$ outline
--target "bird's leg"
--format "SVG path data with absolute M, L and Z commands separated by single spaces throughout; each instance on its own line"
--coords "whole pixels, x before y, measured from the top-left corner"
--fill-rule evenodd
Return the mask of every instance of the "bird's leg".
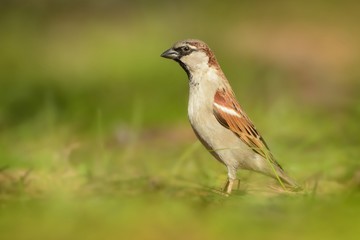
M 233 179 L 228 178 L 225 186 L 223 190 L 226 194 L 230 194 L 231 193 L 234 181 Z
M 226 194 L 230 194 L 231 193 L 234 182 L 236 179 L 236 168 L 230 167 L 232 166 L 227 166 L 228 170 L 228 179 L 226 184 L 224 188 L 224 191 Z

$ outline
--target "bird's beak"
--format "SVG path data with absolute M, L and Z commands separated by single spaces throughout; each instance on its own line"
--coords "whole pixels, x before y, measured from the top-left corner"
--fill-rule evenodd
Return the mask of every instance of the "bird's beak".
M 179 54 L 179 53 L 172 48 L 171 48 L 167 50 L 160 55 L 162 57 L 175 60 L 176 59 L 178 59 L 180 55 Z

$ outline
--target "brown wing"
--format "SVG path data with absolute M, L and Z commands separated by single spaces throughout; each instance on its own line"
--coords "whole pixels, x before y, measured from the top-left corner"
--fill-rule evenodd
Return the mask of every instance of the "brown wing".
M 219 123 L 230 130 L 235 134 L 254 151 L 259 154 L 265 158 L 269 159 L 275 164 L 281 168 L 281 166 L 276 162 L 269 149 L 265 141 L 257 131 L 255 127 L 245 113 L 242 111 L 240 106 L 235 99 L 234 94 L 230 91 L 226 91 L 223 87 L 216 92 L 214 97 L 213 110 L 215 116 Z

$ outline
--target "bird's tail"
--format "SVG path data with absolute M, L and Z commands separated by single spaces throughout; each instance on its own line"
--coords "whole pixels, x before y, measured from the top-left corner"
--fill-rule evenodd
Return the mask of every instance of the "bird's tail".
M 280 184 L 288 190 L 295 191 L 301 191 L 302 189 L 302 188 L 294 179 L 290 177 L 281 169 L 279 169 L 278 174 L 279 175 L 274 177 L 279 181 L 280 179 L 281 183 Z
M 284 174 L 283 176 L 280 176 L 281 181 L 286 184 L 286 189 L 293 191 L 299 191 L 303 190 L 302 188 L 295 180 Z

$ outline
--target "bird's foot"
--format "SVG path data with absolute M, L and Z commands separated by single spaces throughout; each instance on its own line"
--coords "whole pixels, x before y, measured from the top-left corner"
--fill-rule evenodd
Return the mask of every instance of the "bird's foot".
M 223 190 L 224 193 L 229 194 L 231 193 L 234 182 L 234 179 L 228 179 L 225 186 Z

